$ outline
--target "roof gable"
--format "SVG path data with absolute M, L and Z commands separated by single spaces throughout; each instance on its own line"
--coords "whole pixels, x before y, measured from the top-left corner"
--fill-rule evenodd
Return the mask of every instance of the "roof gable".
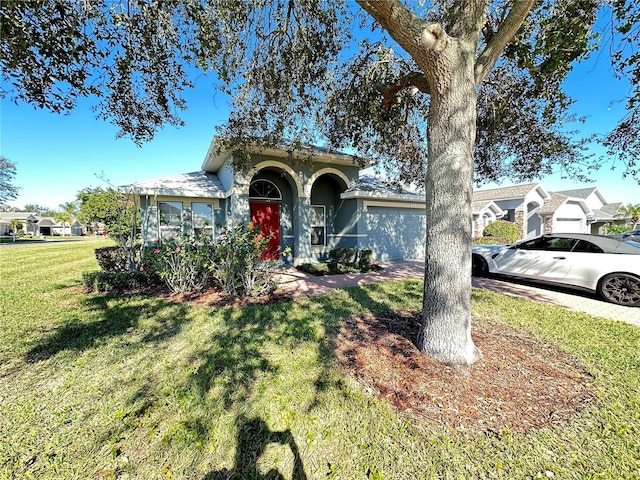
M 198 171 L 189 173 L 144 181 L 118 187 L 118 190 L 123 193 L 133 193 L 139 195 L 156 195 L 169 196 L 192 197 L 219 198 L 225 198 L 226 194 L 225 190 L 220 180 L 216 175 L 202 171 Z
M 538 190 L 541 197 L 545 199 L 549 197 L 549 193 L 544 189 L 540 183 L 532 183 L 530 184 L 517 185 L 484 190 L 477 190 L 473 192 L 473 201 L 492 200 L 502 200 L 520 198 L 525 198 L 530 193 L 535 190 Z
M 281 158 L 292 158 L 301 160 L 310 159 L 330 164 L 338 165 L 359 166 L 356 156 L 337 151 L 333 152 L 325 148 L 313 146 L 295 146 L 284 143 L 279 145 L 271 147 L 256 145 L 247 147 L 251 154 Z M 214 137 L 210 145 L 202 165 L 202 170 L 212 173 L 216 173 L 233 157 L 233 150 L 229 148 L 221 149 L 221 141 L 218 137 Z M 369 162 L 365 162 L 364 167 L 372 164 Z

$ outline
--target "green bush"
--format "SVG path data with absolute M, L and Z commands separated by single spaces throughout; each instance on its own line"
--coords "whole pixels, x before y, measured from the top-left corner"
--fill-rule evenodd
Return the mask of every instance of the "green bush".
M 319 276 L 329 275 L 330 273 L 329 269 L 327 264 L 322 263 L 316 264 L 309 263 L 305 263 L 295 267 L 299 270 L 303 272 L 308 273 L 312 275 Z
M 355 262 L 356 252 L 356 248 L 337 248 L 329 251 L 329 255 L 330 263 L 335 263 L 345 265 L 353 265 Z
M 248 296 L 255 297 L 270 293 L 276 288 L 274 276 L 275 262 L 264 258 L 270 238 L 261 236 L 260 229 L 251 225 L 234 224 L 222 229 L 215 246 L 209 267 L 211 274 L 224 293 L 229 296 Z
M 632 225 L 626 224 L 611 224 L 606 227 L 606 234 L 619 234 L 624 233 L 633 229 Z
M 204 237 L 198 239 L 193 236 L 183 235 L 176 239 L 166 240 L 154 248 L 146 248 L 143 256 L 149 268 L 159 276 L 174 293 L 184 293 L 202 290 L 211 284 L 210 266 L 213 249 L 212 243 Z
M 351 273 L 361 273 L 382 270 L 382 267 L 372 262 L 373 252 L 367 249 L 361 250 L 357 256 L 355 249 L 344 248 L 331 250 L 329 254 L 330 259 L 329 263 L 321 263 L 317 264 L 307 263 L 299 265 L 297 269 L 306 273 L 318 276 Z M 338 263 L 338 259 L 343 261 Z
M 160 278 L 152 272 L 144 271 L 122 272 L 106 271 L 85 272 L 82 275 L 82 284 L 90 291 L 106 293 L 119 293 L 131 290 L 139 290 L 159 286 L 161 282 Z
M 371 270 L 372 266 L 372 262 L 373 254 L 372 250 L 364 249 L 359 252 L 358 266 L 361 272 L 365 272 Z
M 98 264 L 103 271 L 110 272 L 129 272 L 128 263 L 125 251 L 121 246 L 107 246 L 94 249 L 96 259 Z
M 483 232 L 483 236 L 488 237 L 503 237 L 508 239 L 509 244 L 521 239 L 521 231 L 519 226 L 515 223 L 502 220 L 498 220 L 486 226 Z
M 509 238 L 501 237 L 488 236 L 486 237 L 477 237 L 472 240 L 473 245 L 503 245 L 512 243 Z

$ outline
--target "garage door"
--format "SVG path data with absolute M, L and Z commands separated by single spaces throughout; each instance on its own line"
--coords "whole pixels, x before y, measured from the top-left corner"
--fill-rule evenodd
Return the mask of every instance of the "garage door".
M 367 237 L 360 244 L 362 249 L 367 248 L 372 250 L 376 259 L 382 261 L 395 260 L 424 259 L 424 244 L 426 215 L 423 210 L 404 208 L 374 207 L 370 206 L 365 214 L 366 230 Z
M 584 233 L 583 220 L 578 218 L 579 219 L 565 218 L 557 218 L 554 223 L 554 233 Z

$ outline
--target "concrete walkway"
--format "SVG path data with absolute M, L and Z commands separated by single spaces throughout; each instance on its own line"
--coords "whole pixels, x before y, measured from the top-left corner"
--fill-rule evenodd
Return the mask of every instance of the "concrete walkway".
M 561 306 L 570 310 L 584 312 L 591 315 L 625 322 L 640 326 L 640 308 L 619 306 L 604 301 L 596 296 L 560 287 L 533 284 L 526 282 L 489 278 L 483 278 L 473 277 L 473 286 L 501 293 L 527 298 L 534 301 L 545 302 Z M 405 261 L 380 264 L 385 268 L 381 271 L 362 274 L 351 274 L 320 276 L 310 275 L 292 268 L 285 270 L 278 274 L 278 281 L 281 289 L 285 292 L 295 295 L 311 295 L 325 293 L 333 289 L 363 285 L 386 280 L 399 280 L 411 278 L 422 279 L 424 274 L 424 261 Z

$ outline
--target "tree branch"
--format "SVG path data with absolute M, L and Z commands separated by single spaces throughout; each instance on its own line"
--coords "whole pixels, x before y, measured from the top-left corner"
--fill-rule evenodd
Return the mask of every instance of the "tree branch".
M 422 36 L 422 32 L 424 28 L 424 22 L 418 17 L 407 9 L 400 0 L 356 0 L 359 5 L 375 20 L 379 23 L 400 46 L 411 55 L 416 45 L 416 41 Z
M 501 53 L 517 32 L 526 17 L 535 3 L 535 0 L 515 0 L 513 5 L 504 21 L 499 25 L 497 30 L 488 42 L 486 47 L 477 58 L 475 69 L 475 78 L 476 84 L 481 83 L 487 76 L 497 61 Z
M 430 88 L 427 80 L 425 76 L 422 72 L 411 72 L 399 78 L 394 84 L 377 84 L 375 87 L 383 97 L 382 101 L 383 117 L 390 118 L 391 112 L 403 103 L 403 98 L 398 95 L 402 90 L 410 88 L 409 96 L 413 97 L 419 92 L 430 94 Z
M 390 98 L 405 88 L 413 87 L 417 90 L 414 94 L 418 91 L 428 94 L 430 93 L 430 88 L 425 75 L 421 72 L 411 72 L 404 75 L 392 84 L 380 84 L 376 85 L 376 89 L 386 98 Z

